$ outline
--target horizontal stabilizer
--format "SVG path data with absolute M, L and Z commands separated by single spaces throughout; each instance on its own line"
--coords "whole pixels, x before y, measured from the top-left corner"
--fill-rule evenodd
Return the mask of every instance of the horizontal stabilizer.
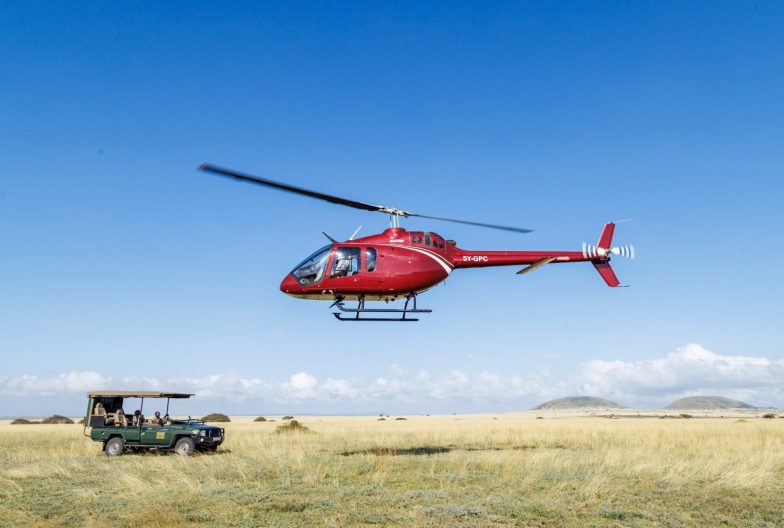
M 548 264 L 552 262 L 557 259 L 554 256 L 549 258 L 545 258 L 538 261 L 525 268 L 524 268 L 515 273 L 519 275 L 528 273 L 544 265 Z

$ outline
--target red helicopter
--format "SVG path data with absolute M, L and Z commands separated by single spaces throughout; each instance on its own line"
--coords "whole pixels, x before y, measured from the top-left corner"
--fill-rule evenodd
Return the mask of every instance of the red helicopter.
M 391 227 L 378 234 L 355 239 L 339 242 L 325 233 L 330 243 L 316 251 L 296 266 L 281 282 L 280 291 L 293 297 L 312 300 L 330 300 L 339 311 L 332 314 L 340 321 L 418 321 L 409 314 L 431 313 L 431 309 L 418 309 L 416 303 L 417 296 L 443 281 L 456 269 L 496 266 L 527 265 L 516 274 L 526 274 L 548 264 L 579 262 L 591 262 L 608 286 L 617 288 L 620 284 L 610 264 L 611 255 L 634 259 L 634 246 L 612 247 L 615 223 L 606 223 L 595 246 L 583 243 L 581 251 L 475 251 L 458 248 L 455 241 L 446 239 L 433 232 L 410 232 L 399 226 L 399 217 L 417 217 L 522 233 L 532 232 L 527 229 L 423 215 L 390 207 L 369 204 L 325 194 L 203 163 L 198 169 L 211 173 L 303 195 L 337 204 L 364 210 L 384 213 L 390 216 Z M 394 301 L 405 300 L 404 308 L 365 308 L 366 301 Z M 357 301 L 356 308 L 347 307 L 346 301 Z

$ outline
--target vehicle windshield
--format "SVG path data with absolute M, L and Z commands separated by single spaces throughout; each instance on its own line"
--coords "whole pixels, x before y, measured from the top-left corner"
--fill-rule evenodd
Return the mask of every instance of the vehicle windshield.
M 327 245 L 318 250 L 295 267 L 292 274 L 298 281 L 301 286 L 307 286 L 319 283 L 322 280 L 332 245 Z

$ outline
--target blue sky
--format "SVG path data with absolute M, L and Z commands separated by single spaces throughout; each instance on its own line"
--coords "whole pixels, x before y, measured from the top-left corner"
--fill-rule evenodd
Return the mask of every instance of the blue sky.
M 140 6 L 4 3 L 0 31 L 0 414 L 80 413 L 84 391 L 104 386 L 186 388 L 200 392 L 193 408 L 231 412 L 454 412 L 516 410 L 555 396 L 594 392 L 632 405 L 659 406 L 680 395 L 708 392 L 747 398 L 751 403 L 784 406 L 782 247 L 781 243 L 784 154 L 784 6 L 772 3 L 408 3 L 356 5 L 349 3 L 248 4 L 180 3 Z M 206 161 L 348 197 L 430 214 L 535 228 L 529 236 L 409 219 L 403 227 L 434 230 L 470 249 L 578 249 L 583 241 L 594 242 L 604 221 L 634 218 L 617 229 L 616 242 L 636 244 L 638 260 L 615 261 L 616 273 L 630 288 L 609 290 L 590 265 L 551 266 L 520 278 L 512 268 L 460 271 L 419 300 L 435 312 L 417 325 L 348 325 L 335 322 L 324 304 L 291 299 L 278 292 L 278 283 L 294 264 L 325 242 L 321 231 L 346 239 L 360 224 L 364 235 L 386 228 L 387 218 L 209 176 L 194 169 Z

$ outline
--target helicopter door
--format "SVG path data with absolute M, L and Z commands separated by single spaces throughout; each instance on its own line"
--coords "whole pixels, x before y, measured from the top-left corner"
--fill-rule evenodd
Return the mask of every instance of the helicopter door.
M 365 271 L 369 273 L 375 272 L 378 267 L 378 254 L 376 249 L 372 247 L 367 247 L 369 248 L 365 248 Z
M 366 247 L 364 250 L 364 263 L 365 267 L 364 269 L 367 274 L 367 278 L 371 281 L 367 284 L 376 284 L 377 286 L 383 284 L 384 280 L 383 270 L 381 269 L 381 263 L 382 259 L 378 258 L 384 256 L 383 253 L 379 255 L 379 253 L 377 249 L 373 247 Z
M 352 276 L 360 273 L 360 257 L 361 249 L 358 247 L 338 247 L 336 251 L 333 260 L 332 268 L 330 274 L 330 278 L 333 279 Z

